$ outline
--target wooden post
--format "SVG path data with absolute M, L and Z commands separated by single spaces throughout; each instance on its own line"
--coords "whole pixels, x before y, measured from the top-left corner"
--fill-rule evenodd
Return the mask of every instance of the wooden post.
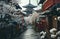
M 53 27 L 56 28 L 57 28 L 57 16 L 53 16 L 52 20 L 53 18 Z
M 53 21 L 53 28 L 56 28 L 57 30 L 57 15 L 56 15 L 52 17 Z M 53 38 L 56 39 L 58 38 Z M 55 33 L 56 35 L 56 32 Z

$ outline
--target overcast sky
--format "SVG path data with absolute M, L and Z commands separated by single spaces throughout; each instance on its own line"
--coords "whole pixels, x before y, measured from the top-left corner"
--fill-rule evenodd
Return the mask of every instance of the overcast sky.
M 29 0 L 13 0 L 16 1 L 17 1 L 22 8 L 25 9 L 21 6 L 24 6 L 28 4 L 29 2 Z M 36 1 L 38 0 L 30 0 L 32 2 L 30 3 L 36 6 L 37 6 L 37 2 L 41 1 L 40 0 Z M 39 6 L 38 7 L 39 9 Z
M 29 2 L 29 0 L 21 0 L 21 4 L 24 5 L 28 4 Z M 36 5 L 37 5 L 37 0 L 31 0 L 31 4 Z M 38 1 L 39 1 L 40 0 L 38 0 Z

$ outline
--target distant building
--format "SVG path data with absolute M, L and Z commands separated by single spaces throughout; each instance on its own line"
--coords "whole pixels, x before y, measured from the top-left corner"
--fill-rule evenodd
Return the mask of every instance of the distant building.
M 33 13 L 31 12 L 35 9 L 32 9 L 38 6 L 35 6 L 30 3 L 30 0 L 29 0 L 29 4 L 25 6 L 22 7 L 27 8 L 25 11 L 27 14 L 28 15 Z

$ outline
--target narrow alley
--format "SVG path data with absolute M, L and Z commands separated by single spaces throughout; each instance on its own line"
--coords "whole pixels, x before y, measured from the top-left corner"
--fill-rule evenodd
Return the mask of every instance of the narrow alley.
M 40 39 L 39 33 L 35 32 L 32 28 L 29 28 L 18 37 L 14 39 Z M 31 27 L 31 26 L 30 25 L 30 27 Z
M 0 0 L 0 39 L 60 39 L 60 0 Z

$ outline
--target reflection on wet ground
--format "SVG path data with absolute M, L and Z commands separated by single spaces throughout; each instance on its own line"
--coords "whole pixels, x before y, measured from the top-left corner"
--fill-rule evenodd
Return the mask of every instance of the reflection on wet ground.
M 40 39 L 39 33 L 36 33 L 32 28 L 28 28 L 27 30 L 18 37 L 14 39 Z

